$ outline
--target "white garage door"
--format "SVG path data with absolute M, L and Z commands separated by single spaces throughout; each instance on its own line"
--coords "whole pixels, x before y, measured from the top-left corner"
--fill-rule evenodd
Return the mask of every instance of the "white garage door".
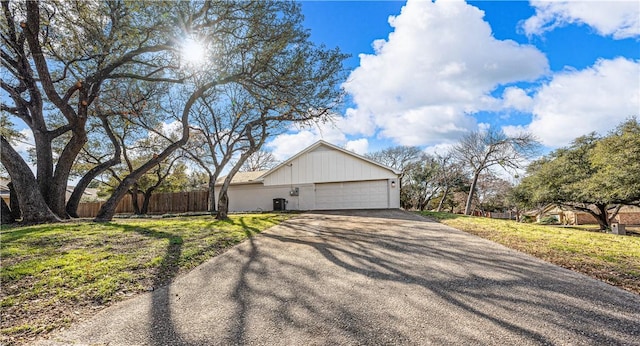
M 364 209 L 389 208 L 388 197 L 388 187 L 387 180 L 377 180 L 375 181 L 347 182 L 339 183 L 324 183 L 315 185 L 316 191 L 315 190 L 316 201 L 315 205 L 317 210 L 344 209 Z

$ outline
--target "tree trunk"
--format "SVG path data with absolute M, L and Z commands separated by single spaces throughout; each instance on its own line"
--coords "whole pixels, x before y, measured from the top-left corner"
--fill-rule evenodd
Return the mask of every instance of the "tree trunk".
M 67 99 L 59 95 L 49 72 L 46 56 L 43 52 L 39 38 L 40 26 L 40 2 L 26 2 L 26 30 L 23 31 L 33 60 L 33 65 L 38 73 L 39 82 L 48 98 L 64 116 L 68 119 L 72 135 L 59 156 L 52 177 L 48 177 L 53 161 L 50 157 L 43 157 L 51 154 L 51 143 L 55 137 L 47 131 L 45 126 L 40 126 L 39 130 L 34 132 L 34 138 L 36 142 L 36 152 L 38 156 L 37 169 L 43 164 L 44 176 L 38 175 L 38 182 L 43 196 L 51 211 L 62 218 L 68 218 L 66 210 L 66 191 L 70 170 L 78 154 L 87 141 L 85 126 L 87 118 L 87 108 L 89 104 L 86 97 L 86 89 L 80 89 L 78 95 L 78 106 L 77 111 L 69 104 Z
M 608 222 L 609 228 L 610 228 L 615 218 L 618 214 L 623 205 L 622 204 L 618 204 L 613 212 L 608 215 Z
M 66 204 L 66 211 L 68 215 L 74 218 L 78 218 L 77 210 L 80 203 L 82 197 L 86 189 L 93 179 L 94 179 L 105 171 L 110 167 L 120 162 L 119 157 L 118 160 L 110 160 L 106 162 L 94 167 L 82 177 L 78 183 L 75 187 L 69 199 Z
M 53 180 L 51 181 L 49 193 L 51 197 L 49 203 L 50 209 L 61 218 L 67 219 L 69 216 L 66 210 L 66 195 L 68 180 L 72 166 L 87 140 L 86 134 L 84 128 L 84 121 L 78 121 L 74 124 L 74 128 L 72 137 L 65 147 L 57 162 L 54 173 Z
M 149 205 L 150 203 L 150 199 L 154 190 L 153 188 L 150 188 L 143 193 L 143 202 L 142 207 L 140 211 L 142 215 L 144 215 L 148 214 Z
M 600 227 L 600 230 L 603 231 L 610 229 L 610 224 L 608 215 L 607 210 L 607 205 L 605 204 L 595 204 L 596 208 L 598 209 L 598 213 L 595 213 L 592 215 L 596 216 L 597 221 Z
M 228 219 L 228 203 L 229 201 L 227 192 L 226 189 L 223 193 L 221 190 L 219 197 L 218 204 L 218 210 L 216 215 L 216 219 L 219 220 L 224 220 Z
M 105 171 L 110 167 L 121 162 L 118 158 L 118 162 L 114 162 L 110 160 L 92 168 L 89 172 L 82 177 L 76 186 L 71 194 L 68 201 L 66 206 L 67 214 L 72 217 L 78 217 L 78 207 L 82 198 L 82 196 L 89 185 L 97 176 L 101 174 Z
M 22 215 L 21 214 L 20 203 L 19 205 L 18 195 L 12 182 L 9 182 L 7 186 L 8 187 L 10 192 L 9 201 L 10 204 L 9 207 L 11 211 L 11 215 L 14 220 L 16 220 L 20 219 Z
M 176 150 L 180 147 L 185 144 L 188 139 L 188 124 L 185 120 L 182 125 L 187 129 L 185 135 L 183 132 L 183 138 L 167 147 L 162 153 L 150 160 L 124 178 L 116 188 L 108 200 L 103 204 L 94 221 L 99 222 L 106 222 L 111 220 L 115 214 L 115 210 L 119 202 L 127 193 L 132 185 L 136 183 L 138 179 L 154 167 L 164 160 Z
M 36 173 L 37 183 L 45 202 L 49 205 L 52 197 L 50 194 L 50 187 L 49 185 L 53 179 L 53 158 L 52 153 L 51 140 L 46 136 L 45 131 L 39 129 L 33 131 L 36 159 Z
M 101 116 L 102 125 L 111 141 L 114 147 L 114 153 L 111 159 L 94 167 L 85 174 L 80 180 L 74 189 L 69 199 L 66 204 L 66 211 L 70 217 L 78 218 L 77 209 L 84 192 L 90 183 L 98 176 L 104 172 L 109 168 L 120 163 L 121 161 L 121 148 L 117 140 L 110 127 L 106 116 Z
M 141 215 L 141 210 L 139 206 L 138 199 L 139 190 L 138 189 L 135 183 L 133 187 L 133 188 L 128 191 L 131 197 L 133 212 L 136 215 Z
M 16 219 L 12 216 L 12 211 L 6 203 L 3 198 L 0 198 L 0 225 L 10 224 L 14 223 Z
M 471 211 L 472 203 L 475 192 L 476 187 L 480 172 L 474 172 L 474 176 L 473 179 L 468 195 L 467 201 L 466 202 L 464 215 L 470 215 Z
M 0 139 L 0 159 L 2 163 L 7 170 L 18 194 L 19 205 L 23 216 L 23 222 L 28 224 L 35 223 L 59 222 L 60 220 L 50 209 L 46 203 L 38 187 L 38 184 L 31 170 L 18 153 L 13 148 L 3 135 Z
M 264 133 L 258 145 L 251 145 L 251 147 L 241 155 L 237 162 L 228 174 L 220 189 L 219 195 L 218 208 L 218 212 L 215 219 L 222 220 L 228 219 L 228 198 L 227 191 L 233 177 L 240 169 L 242 165 L 246 160 L 250 156 L 261 147 L 262 143 L 264 143 Z
M 126 194 L 129 193 L 129 187 L 138 179 L 129 175 L 118 185 L 112 194 L 109 198 L 101 207 L 98 214 L 94 220 L 96 222 L 106 222 L 111 221 L 115 213 L 117 207 L 119 203 Z
M 215 186 L 215 182 L 216 178 L 214 175 L 209 175 L 208 188 L 209 188 L 208 203 L 208 212 L 213 214 L 216 210 Z
M 443 205 L 446 198 L 450 189 L 451 188 L 447 185 L 445 188 L 445 190 L 443 193 L 443 195 L 439 202 L 438 206 L 436 211 L 441 213 Z

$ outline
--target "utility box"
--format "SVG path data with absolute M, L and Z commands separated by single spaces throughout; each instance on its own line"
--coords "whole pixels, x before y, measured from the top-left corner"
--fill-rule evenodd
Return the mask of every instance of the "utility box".
M 286 210 L 286 200 L 283 198 L 277 198 L 273 199 L 273 210 L 276 211 L 282 211 Z
M 626 235 L 626 230 L 624 224 L 614 223 L 612 223 L 611 228 L 613 234 L 622 235 Z

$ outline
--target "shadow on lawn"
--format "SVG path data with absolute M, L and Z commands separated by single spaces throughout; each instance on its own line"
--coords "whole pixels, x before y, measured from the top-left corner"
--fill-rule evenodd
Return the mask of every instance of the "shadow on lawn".
M 151 339 L 155 345 L 165 345 L 169 343 L 177 345 L 189 345 L 186 341 L 182 339 L 176 331 L 171 319 L 170 304 L 170 293 L 167 286 L 178 274 L 180 270 L 179 262 L 182 254 L 183 239 L 181 236 L 171 233 L 159 231 L 143 227 L 116 223 L 106 223 L 110 226 L 120 228 L 128 232 L 134 232 L 146 237 L 168 240 L 168 245 L 152 282 L 152 301 L 150 314 L 152 335 L 151 333 Z
M 144 236 L 159 239 L 168 239 L 168 244 L 166 250 L 153 279 L 152 286 L 153 291 L 150 315 L 150 340 L 155 345 L 202 345 L 198 343 L 193 343 L 183 338 L 172 320 L 171 302 L 173 298 L 169 284 L 180 274 L 180 262 L 182 254 L 184 241 L 180 235 L 137 226 L 118 224 L 112 226 L 121 228 L 129 232 L 134 232 Z M 259 229 L 247 225 L 241 217 L 239 222 L 251 244 L 253 245 L 253 235 L 260 233 Z M 218 251 L 229 245 L 228 243 L 218 244 L 217 242 L 206 247 L 202 247 L 200 251 L 202 253 L 212 250 Z M 234 294 L 234 299 L 241 299 L 241 293 L 244 283 L 241 279 L 238 283 L 238 288 Z M 238 312 L 239 318 L 244 322 L 246 309 L 241 305 Z M 214 221 L 207 227 L 213 227 L 213 223 L 223 222 L 233 224 L 239 221 L 230 220 Z

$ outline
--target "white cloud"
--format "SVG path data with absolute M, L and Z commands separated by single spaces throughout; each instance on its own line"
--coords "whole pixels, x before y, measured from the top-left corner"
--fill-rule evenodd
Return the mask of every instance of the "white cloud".
M 521 25 L 527 35 L 540 35 L 553 29 L 571 24 L 585 24 L 593 28 L 602 36 L 611 36 L 616 39 L 632 38 L 640 36 L 640 6 L 636 0 L 618 1 L 531 1 L 531 5 L 536 9 L 536 14 L 525 21 Z
M 270 150 L 277 160 L 282 161 L 287 159 L 321 139 L 336 145 L 341 146 L 348 142 L 344 133 L 337 127 L 332 124 L 319 124 L 316 126 L 301 129 L 299 128 L 292 128 L 290 133 L 281 134 L 265 144 L 266 148 Z
M 278 161 L 282 161 L 287 159 L 294 155 L 306 147 L 317 141 L 316 136 L 312 131 L 304 130 L 293 134 L 282 134 L 277 136 L 271 141 L 266 144 L 267 147 Z
M 346 133 L 370 135 L 378 128 L 382 136 L 404 145 L 430 145 L 445 141 L 454 141 L 462 134 L 477 127 L 476 120 L 471 114 L 481 110 L 495 110 L 501 103 L 489 95 L 498 85 L 527 80 L 535 80 L 548 71 L 547 58 L 533 46 L 519 44 L 510 40 L 498 40 L 493 37 L 489 24 L 484 21 L 482 11 L 462 1 L 432 1 L 409 0 L 399 16 L 390 18 L 390 24 L 395 28 L 387 40 L 378 40 L 373 43 L 376 53 L 372 55 L 360 54 L 360 66 L 353 71 L 344 87 L 352 96 L 358 108 L 348 109 L 346 119 L 340 124 Z
M 611 60 L 600 59 L 591 67 L 578 71 L 572 70 L 562 72 L 554 76 L 550 82 L 542 87 L 534 97 L 533 120 L 527 127 L 534 135 L 538 136 L 545 145 L 552 147 L 566 146 L 575 138 L 594 131 L 603 134 L 612 129 L 631 115 L 637 115 L 640 110 L 640 62 L 621 58 Z
M 173 135 L 178 137 L 179 138 L 182 134 L 182 122 L 177 120 L 175 120 L 168 123 L 163 121 L 161 131 L 164 135 L 171 136 Z
M 340 117 L 336 122 L 336 126 L 346 133 L 351 134 L 358 134 L 367 136 L 371 136 L 375 133 L 376 127 L 375 120 L 372 113 L 362 112 L 352 108 L 348 108 L 344 117 Z
M 440 143 L 442 144 L 437 144 L 433 146 L 429 146 L 425 148 L 424 148 L 423 152 L 427 154 L 434 155 L 444 155 L 447 153 L 452 151 L 454 146 L 454 143 Z
M 356 153 L 362 155 L 366 154 L 368 151 L 368 140 L 365 138 L 360 138 L 360 139 L 348 141 L 345 145 L 344 147 L 345 149 Z
M 506 126 L 502 126 L 501 129 L 507 136 L 512 137 L 518 136 L 524 132 L 528 132 L 528 130 L 526 126 L 518 125 L 508 125 Z
M 526 112 L 530 112 L 533 104 L 533 100 L 523 89 L 516 87 L 509 87 L 504 89 L 503 96 L 503 104 L 505 108 L 511 108 L 519 111 Z

